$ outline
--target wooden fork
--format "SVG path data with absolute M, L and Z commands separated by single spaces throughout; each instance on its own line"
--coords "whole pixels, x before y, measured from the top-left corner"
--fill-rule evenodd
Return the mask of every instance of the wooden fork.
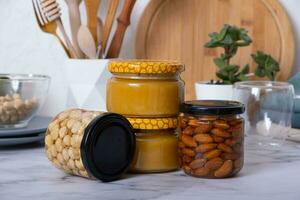
M 66 33 L 60 17 L 61 15 L 59 6 L 56 0 L 35 0 L 37 5 L 38 10 L 41 16 L 41 19 L 43 20 L 40 21 L 42 25 L 43 26 L 49 23 L 54 22 L 56 23 L 63 36 L 69 50 L 70 54 L 72 58 L 78 58 L 78 55 L 77 55 L 75 50 Z
M 63 41 L 57 33 L 56 30 L 57 30 L 57 26 L 55 22 L 51 22 L 47 24 L 42 25 L 41 23 L 42 19 L 40 15 L 39 10 L 37 7 L 35 0 L 32 0 L 33 7 L 36 19 L 40 28 L 43 32 L 51 34 L 55 36 L 63 48 L 68 57 L 71 58 L 70 53 L 68 49 Z

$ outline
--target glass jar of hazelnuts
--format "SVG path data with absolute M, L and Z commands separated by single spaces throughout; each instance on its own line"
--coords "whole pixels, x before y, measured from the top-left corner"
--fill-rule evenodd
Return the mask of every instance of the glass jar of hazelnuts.
M 106 182 L 119 179 L 129 168 L 135 152 L 135 135 L 132 127 L 129 121 L 124 117 L 118 114 L 93 111 L 88 111 L 80 109 L 69 109 L 57 115 L 49 125 L 46 133 L 45 142 L 46 153 L 49 160 L 58 168 L 68 173 L 88 178 L 97 179 Z
M 179 138 L 179 151 L 181 166 L 186 174 L 197 177 L 210 178 L 222 178 L 231 177 L 237 174 L 242 169 L 244 160 L 244 119 L 240 116 L 245 110 L 244 105 L 238 102 L 232 101 L 200 100 L 202 101 L 189 101 L 182 104 L 180 109 L 181 113 L 179 117 L 179 127 L 180 131 Z

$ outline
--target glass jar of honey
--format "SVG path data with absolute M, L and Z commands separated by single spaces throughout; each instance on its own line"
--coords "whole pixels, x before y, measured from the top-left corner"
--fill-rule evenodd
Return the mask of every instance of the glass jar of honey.
M 179 168 L 178 151 L 178 137 L 176 133 L 177 122 L 177 118 L 155 118 L 151 119 L 127 118 L 135 129 L 136 139 L 136 149 L 135 153 L 130 169 L 131 172 L 142 173 L 147 173 L 164 172 L 176 170 Z
M 240 116 L 244 111 L 244 105 L 238 102 L 232 101 L 201 100 L 203 101 L 193 101 L 185 102 L 181 107 L 181 113 L 179 117 L 179 127 L 180 131 L 179 138 L 179 151 L 181 164 L 183 169 L 186 174 L 197 177 L 210 178 L 222 178 L 231 177 L 238 173 L 242 169 L 244 160 L 244 119 Z
M 162 61 L 153 61 L 134 60 L 130 61 L 111 61 L 108 67 L 113 76 L 108 82 L 107 87 L 107 109 L 108 111 L 117 113 L 131 117 L 164 117 L 177 116 L 179 112 L 179 108 L 184 99 L 184 83 L 180 77 L 180 73 L 184 70 L 184 66 L 181 64 L 176 62 Z

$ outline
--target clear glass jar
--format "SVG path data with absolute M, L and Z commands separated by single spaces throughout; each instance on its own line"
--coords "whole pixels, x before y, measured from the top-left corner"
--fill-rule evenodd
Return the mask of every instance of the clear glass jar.
M 71 109 L 63 112 L 54 118 L 48 127 L 45 138 L 45 146 L 48 159 L 58 168 L 68 173 L 88 178 L 95 178 L 104 181 L 111 181 L 119 179 L 128 169 L 133 158 L 135 150 L 135 135 L 131 125 L 127 119 L 120 115 L 112 113 L 107 113 L 77 109 Z
M 244 107 L 242 103 L 231 101 L 224 101 L 205 100 L 201 101 L 189 101 L 181 105 L 181 113 L 179 117 L 179 127 L 180 131 L 179 140 L 179 150 L 181 166 L 186 174 L 197 177 L 210 178 L 222 178 L 231 177 L 238 173 L 242 169 L 244 161 L 244 119 L 240 116 L 244 111 Z
M 163 118 L 145 119 L 127 118 L 131 123 L 135 129 L 136 139 L 136 150 L 134 158 L 130 169 L 132 172 L 143 173 L 166 172 L 176 170 L 179 168 L 178 153 L 178 136 L 175 131 L 177 126 L 177 118 Z
M 109 70 L 114 76 L 108 81 L 107 88 L 107 109 L 108 111 L 117 113 L 131 117 L 164 117 L 177 116 L 179 112 L 179 108 L 184 99 L 184 83 L 180 78 L 180 73 L 184 70 L 184 66 L 181 64 L 176 62 L 150 61 L 135 60 L 131 61 L 112 61 L 109 65 Z
M 291 127 L 293 108 L 294 110 L 294 89 L 292 85 L 286 82 L 257 81 L 246 81 L 244 82 L 239 82 L 234 84 L 233 93 L 233 97 L 246 105 L 246 111 L 243 116 L 245 120 L 247 136 L 249 136 L 247 141 L 264 149 L 272 149 L 280 147 L 287 137 Z

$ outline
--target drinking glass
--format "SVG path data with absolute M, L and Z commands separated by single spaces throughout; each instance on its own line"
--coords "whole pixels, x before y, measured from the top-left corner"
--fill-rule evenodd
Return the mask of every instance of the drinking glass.
M 248 137 L 248 142 L 253 142 L 265 147 L 279 147 L 285 140 L 291 127 L 291 122 L 294 100 L 294 89 L 291 84 L 284 82 L 258 81 L 246 81 L 244 82 L 239 82 L 234 84 L 233 93 L 233 98 L 245 104 L 246 110 L 244 114 L 245 122 L 245 132 Z

